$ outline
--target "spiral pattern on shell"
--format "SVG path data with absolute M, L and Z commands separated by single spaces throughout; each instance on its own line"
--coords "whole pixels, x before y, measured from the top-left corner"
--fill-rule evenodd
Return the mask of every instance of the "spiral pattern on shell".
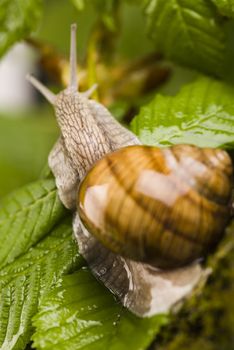
M 219 240 L 229 219 L 229 203 L 231 192 L 232 164 L 228 155 L 224 150 L 207 148 L 202 149 L 198 147 L 189 145 L 176 145 L 169 148 L 160 149 L 155 147 L 143 146 L 128 146 L 108 155 L 96 163 L 83 180 L 78 191 L 77 205 L 80 218 L 85 227 L 107 247 L 117 254 L 161 268 L 172 268 L 184 265 L 206 255 Z

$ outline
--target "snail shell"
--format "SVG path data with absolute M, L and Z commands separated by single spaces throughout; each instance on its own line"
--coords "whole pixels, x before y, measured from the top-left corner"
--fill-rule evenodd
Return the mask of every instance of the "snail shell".
M 230 199 L 232 167 L 231 160 L 225 151 L 217 149 L 203 149 L 188 145 L 177 145 L 170 148 L 161 149 L 153 147 L 139 145 L 126 147 L 108 155 L 96 163 L 86 176 L 80 186 L 78 196 L 78 209 L 80 218 L 86 228 L 93 234 L 108 248 L 117 254 L 161 268 L 173 268 L 185 265 L 207 254 L 218 241 L 229 219 L 229 211 L 228 204 Z

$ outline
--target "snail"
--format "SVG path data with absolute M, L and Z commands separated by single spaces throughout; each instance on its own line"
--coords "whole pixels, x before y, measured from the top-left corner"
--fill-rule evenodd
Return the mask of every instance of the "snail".
M 190 145 L 178 145 L 162 149 L 142 145 L 137 137 L 118 123 L 104 106 L 93 100 L 89 99 L 96 86 L 83 93 L 77 91 L 78 85 L 76 67 L 76 25 L 71 25 L 70 71 L 70 82 L 68 87 L 56 96 L 32 76 L 27 76 L 28 80 L 41 92 L 54 107 L 57 121 L 61 131 L 61 136 L 50 153 L 48 163 L 55 177 L 59 196 L 64 205 L 74 212 L 73 229 L 74 235 L 78 242 L 80 252 L 87 261 L 93 273 L 121 300 L 123 304 L 136 314 L 142 316 L 147 316 L 168 310 L 191 292 L 196 285 L 209 274 L 198 262 L 219 240 L 229 219 L 229 203 L 231 191 L 232 163 L 226 151 L 215 149 L 203 149 Z

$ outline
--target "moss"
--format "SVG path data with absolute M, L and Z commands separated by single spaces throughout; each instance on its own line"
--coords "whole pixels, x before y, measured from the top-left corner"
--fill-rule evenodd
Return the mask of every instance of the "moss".
M 234 220 L 228 230 L 225 238 L 217 250 L 216 254 L 211 257 L 207 263 L 213 270 L 213 271 L 204 289 L 189 299 L 178 314 L 171 317 L 170 325 L 162 331 L 159 339 L 158 337 L 150 349 L 157 350 L 234 350 L 234 257 Z

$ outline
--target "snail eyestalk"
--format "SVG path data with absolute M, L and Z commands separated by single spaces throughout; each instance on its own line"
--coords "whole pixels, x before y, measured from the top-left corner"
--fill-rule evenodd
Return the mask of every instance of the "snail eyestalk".
M 92 85 L 88 90 L 83 93 L 87 98 L 91 97 L 91 96 L 96 89 L 98 88 L 98 83 L 97 85 L 96 83 Z
M 53 106 L 55 103 L 56 95 L 52 92 L 45 86 L 33 76 L 31 74 L 27 74 L 26 77 L 26 79 L 42 94 Z
M 71 88 L 73 90 L 77 90 L 78 88 L 77 69 L 76 47 L 76 31 L 77 27 L 76 24 L 72 24 L 71 26 L 71 30 L 70 55 L 70 79 L 69 88 Z

